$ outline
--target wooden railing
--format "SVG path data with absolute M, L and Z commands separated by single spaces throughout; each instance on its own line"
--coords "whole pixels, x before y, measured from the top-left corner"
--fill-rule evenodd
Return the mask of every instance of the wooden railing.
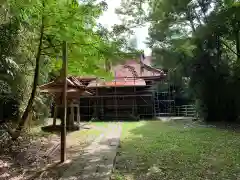
M 180 105 L 182 106 L 178 106 L 174 107 L 176 108 L 175 113 L 176 111 L 176 116 L 191 117 L 196 117 L 197 115 L 196 109 L 195 105 Z

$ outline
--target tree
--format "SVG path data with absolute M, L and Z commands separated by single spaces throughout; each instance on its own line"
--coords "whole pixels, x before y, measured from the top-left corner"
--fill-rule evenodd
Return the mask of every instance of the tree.
M 31 94 L 26 108 L 15 131 L 9 129 L 10 135 L 15 139 L 19 136 L 29 114 L 32 109 L 38 86 L 40 71 L 40 65 L 43 60 L 50 57 L 52 66 L 55 71 L 59 69 L 61 62 L 54 59 L 61 51 L 61 45 L 63 41 L 67 42 L 69 46 L 68 53 L 69 57 L 68 68 L 69 75 L 83 75 L 87 74 L 108 75 L 102 67 L 106 58 L 114 59 L 112 57 L 120 53 L 124 54 L 121 50 L 121 44 L 116 41 L 109 41 L 103 38 L 95 29 L 97 25 L 96 20 L 100 15 L 104 9 L 103 4 L 102 3 L 98 4 L 92 1 L 86 1 L 82 2 L 62 0 L 52 0 L 48 1 L 44 0 L 39 0 L 27 1 L 23 4 L 15 0 L 9 0 L 8 2 L 12 16 L 16 19 L 18 23 L 24 30 L 28 32 L 29 37 L 32 41 L 32 49 L 35 61 L 35 68 Z
M 180 83 L 183 76 L 190 77 L 190 89 L 195 93 L 195 98 L 200 101 L 202 106 L 200 109 L 205 119 L 209 121 L 219 120 L 228 121 L 236 120 L 239 115 L 239 109 L 240 99 L 236 98 L 238 89 L 240 84 L 238 79 L 239 75 L 239 33 L 240 29 L 239 22 L 240 15 L 239 2 L 235 0 L 217 1 L 213 1 L 199 0 L 195 1 L 191 0 L 154 0 L 137 2 L 136 0 L 132 0 L 124 3 L 119 13 L 127 18 L 132 18 L 131 21 L 137 25 L 141 25 L 140 21 L 150 22 L 149 35 L 149 46 L 153 48 L 153 54 L 156 60 L 155 64 L 160 67 L 169 69 L 175 74 L 177 78 L 174 83 Z M 148 4 L 148 11 L 143 11 L 143 4 Z M 220 89 L 217 92 L 213 91 L 214 88 Z M 135 16 L 135 14 L 141 14 L 142 16 Z
M 130 47 L 137 49 L 137 38 L 135 35 L 134 37 L 130 39 L 129 44 Z

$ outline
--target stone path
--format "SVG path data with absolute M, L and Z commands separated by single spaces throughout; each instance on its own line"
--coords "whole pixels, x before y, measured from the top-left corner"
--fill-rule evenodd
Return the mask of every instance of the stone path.
M 110 176 L 113 168 L 113 164 L 116 156 L 117 151 L 117 147 L 118 147 L 120 142 L 121 128 L 121 123 L 110 123 L 108 127 L 106 129 L 105 133 L 100 135 L 92 144 L 85 149 L 81 159 L 78 160 L 80 161 L 75 161 L 63 174 L 62 178 L 59 180 L 67 180 L 65 179 L 72 180 L 106 180 L 110 179 Z M 83 170 L 84 171 L 80 170 L 80 164 L 83 164 L 83 160 L 85 165 Z

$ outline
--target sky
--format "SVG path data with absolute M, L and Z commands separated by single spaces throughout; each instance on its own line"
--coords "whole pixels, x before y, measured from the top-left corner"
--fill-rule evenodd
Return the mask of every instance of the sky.
M 121 24 L 121 22 L 117 15 L 116 13 L 115 15 L 115 9 L 119 7 L 121 2 L 121 0 L 106 0 L 106 2 L 108 5 L 108 9 L 106 12 L 105 11 L 101 17 L 100 16 L 99 23 L 100 23 L 105 27 L 109 29 L 115 24 Z M 144 42 L 146 38 L 148 35 L 148 27 L 141 27 L 143 28 L 138 28 L 134 29 L 136 38 L 137 38 L 137 44 L 139 49 L 146 49 L 147 47 Z

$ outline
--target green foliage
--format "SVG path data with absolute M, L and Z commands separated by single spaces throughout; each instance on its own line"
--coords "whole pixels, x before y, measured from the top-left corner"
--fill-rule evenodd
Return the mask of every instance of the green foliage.
M 86 75 L 86 74 L 106 76 L 106 71 L 103 70 L 103 65 L 106 59 L 114 60 L 115 54 L 120 53 L 125 54 L 121 50 L 122 44 L 118 43 L 116 39 L 109 40 L 104 38 L 100 32 L 96 30 L 97 26 L 96 20 L 101 14 L 104 9 L 102 4 L 95 4 L 90 1 L 83 3 L 71 2 L 63 0 L 61 1 L 52 0 L 50 1 L 37 0 L 33 1 L 30 1 L 23 4 L 18 3 L 18 1 L 11 1 L 15 14 L 21 18 L 22 23 L 27 24 L 27 27 L 31 29 L 36 29 L 33 31 L 38 31 L 42 20 L 43 21 L 44 29 L 44 42 L 43 47 L 44 51 L 43 54 L 50 55 L 52 58 L 52 63 L 55 71 L 58 71 L 61 66 L 61 61 L 53 59 L 56 57 L 61 57 L 61 43 L 65 40 L 68 44 L 68 69 L 69 75 Z
M 0 29 L 0 38 L 1 36 L 0 44 L 1 48 L 0 61 L 0 79 L 3 80 L 13 80 L 14 76 L 18 70 L 18 65 L 14 60 L 12 57 L 12 56 L 16 55 L 16 48 L 19 42 L 18 38 L 16 38 L 18 34 L 18 24 L 15 20 L 14 22 L 9 22 L 5 24 L 1 24 Z
M 106 3 L 89 0 L 85 1 L 51 0 L 27 0 L 23 1 L 11 0 L 5 0 L 0 8 L 1 18 L 1 23 L 0 32 L 1 38 L 0 42 L 1 48 L 0 75 L 0 85 L 2 90 L 0 99 L 7 98 L 6 91 L 9 96 L 14 96 L 20 105 L 20 112 L 24 111 L 31 91 L 33 76 L 37 71 L 34 72 L 38 59 L 37 57 L 39 52 L 41 56 L 39 60 L 40 66 L 39 72 L 40 76 L 37 80 L 39 85 L 45 83 L 55 78 L 60 75 L 60 70 L 62 63 L 62 44 L 65 40 L 68 45 L 68 75 L 72 75 L 76 76 L 83 75 L 94 75 L 104 77 L 109 77 L 112 75 L 103 68 L 106 61 L 114 63 L 118 62 L 129 56 L 125 52 L 136 52 L 134 48 L 130 49 L 127 45 L 125 37 L 118 37 L 117 32 L 110 32 L 102 28 L 97 24 L 97 20 L 102 13 L 107 7 Z M 35 101 L 33 110 L 36 117 L 39 117 L 49 104 L 49 102 L 37 93 L 37 97 Z M 43 34 L 43 39 L 42 44 L 38 41 Z
M 191 93 L 194 93 L 196 99 L 200 105 L 201 112 L 206 120 L 211 121 L 231 121 L 236 120 L 239 116 L 239 108 L 240 100 L 237 93 L 240 89 L 239 83 L 240 43 L 240 4 L 238 0 L 212 1 L 199 0 L 195 1 L 191 0 L 159 0 L 141 1 L 141 3 L 147 4 L 149 8 L 144 18 L 135 16 L 135 14 L 142 13 L 142 8 L 138 6 L 136 0 L 127 1 L 129 8 L 124 12 L 125 6 L 122 6 L 122 11 L 118 11 L 122 16 L 131 17 L 137 22 L 144 19 L 145 23 L 150 22 L 149 35 L 149 40 L 148 45 L 153 48 L 153 53 L 155 61 L 155 65 L 160 68 L 169 69 L 170 82 L 175 84 L 176 91 L 188 87 Z M 185 77 L 190 78 L 190 84 L 182 83 Z

